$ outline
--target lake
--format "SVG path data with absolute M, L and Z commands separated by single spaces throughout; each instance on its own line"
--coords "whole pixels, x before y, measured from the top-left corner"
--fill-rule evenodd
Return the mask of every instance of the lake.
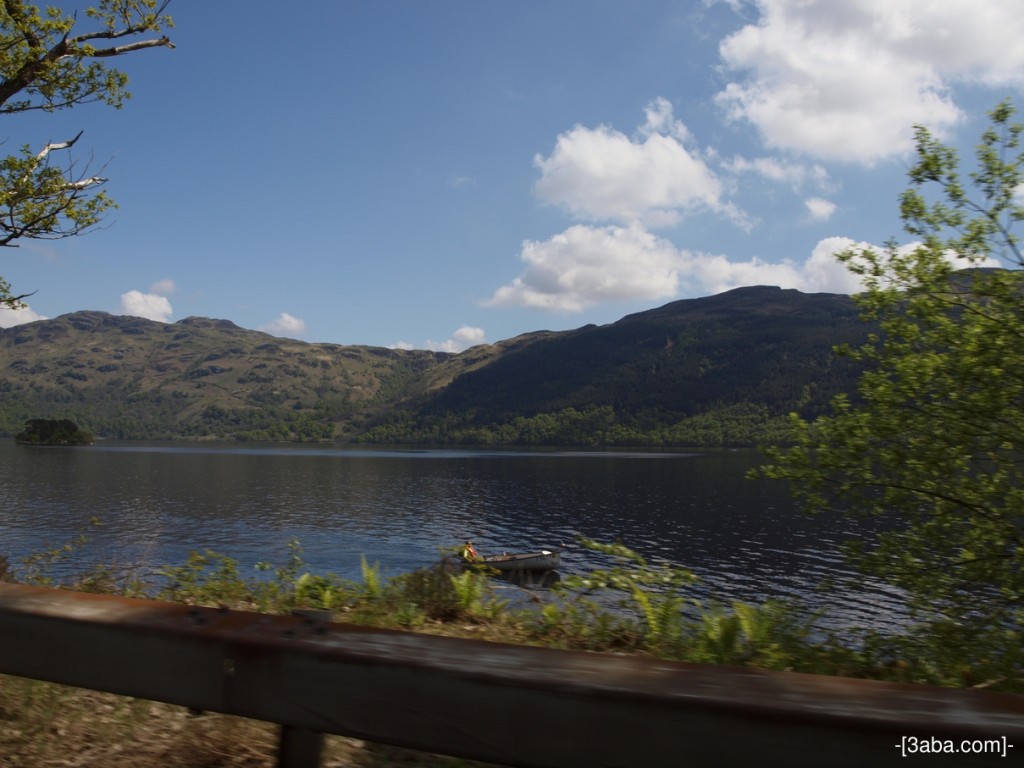
M 285 563 L 290 540 L 299 540 L 309 569 L 358 580 L 362 556 L 391 576 L 437 562 L 441 551 L 471 537 L 482 554 L 564 546 L 562 573 L 583 573 L 607 562 L 573 543 L 579 534 L 603 542 L 620 541 L 652 561 L 667 561 L 690 569 L 702 579 L 693 595 L 727 601 L 793 597 L 825 611 L 828 625 L 897 629 L 902 621 L 899 592 L 879 582 L 857 578 L 840 562 L 839 547 L 845 539 L 872 535 L 862 524 L 837 514 L 810 517 L 799 511 L 783 483 L 743 479 L 760 458 L 755 451 L 660 452 L 405 450 L 289 445 L 103 442 L 83 448 L 30 448 L 0 439 L 0 551 L 15 564 L 26 555 L 61 545 L 84 533 L 89 540 L 58 573 L 83 570 L 96 563 L 143 569 L 183 563 L 191 551 L 211 550 L 238 560 L 243 575 L 254 574 L 257 562 Z

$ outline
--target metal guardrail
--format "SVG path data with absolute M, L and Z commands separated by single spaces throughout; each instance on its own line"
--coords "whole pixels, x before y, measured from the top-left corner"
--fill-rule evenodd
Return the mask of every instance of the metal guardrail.
M 906 765 L 904 757 L 958 749 L 936 760 L 940 765 L 1006 765 L 1024 763 L 1024 696 L 660 661 L 642 657 L 570 652 L 357 627 L 300 617 L 286 617 L 87 594 L 0 583 L 0 672 L 282 724 L 281 768 L 309 768 L 318 765 L 323 732 L 513 766 L 560 768 L 751 765 L 820 767 Z

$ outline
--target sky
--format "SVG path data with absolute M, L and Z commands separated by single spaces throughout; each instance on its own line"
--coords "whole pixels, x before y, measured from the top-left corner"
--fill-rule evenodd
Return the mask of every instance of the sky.
M 64 140 L 85 131 L 65 160 L 109 179 L 103 188 L 120 206 L 88 235 L 53 241 L 23 241 L 0 252 L 0 273 L 17 293 L 33 292 L 24 311 L 0 310 L 0 327 L 94 309 L 172 322 L 194 315 L 229 320 L 243 327 L 306 341 L 454 351 L 531 332 L 609 323 L 631 313 L 748 285 L 776 285 L 808 292 L 853 293 L 858 285 L 833 256 L 843 248 L 904 241 L 897 206 L 912 156 L 912 127 L 922 124 L 970 158 L 992 107 L 1009 96 L 1024 108 L 1024 12 L 1007 0 L 425 0 L 308 0 L 264 5 L 245 0 L 171 0 L 173 49 L 148 49 L 107 61 L 128 74 L 133 97 L 120 111 L 94 103 L 58 113 L 5 116 L 1 134 L 10 148 Z

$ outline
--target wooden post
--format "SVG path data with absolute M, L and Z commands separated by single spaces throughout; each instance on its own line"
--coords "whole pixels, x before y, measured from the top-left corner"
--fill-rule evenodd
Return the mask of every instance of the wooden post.
M 303 728 L 291 726 L 282 726 L 280 737 L 277 768 L 319 768 L 324 740 L 323 733 Z

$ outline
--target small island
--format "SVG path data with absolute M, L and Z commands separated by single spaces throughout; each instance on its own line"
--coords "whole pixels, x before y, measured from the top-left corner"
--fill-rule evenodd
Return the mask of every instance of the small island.
M 94 443 L 95 439 L 92 433 L 79 428 L 75 422 L 67 419 L 54 420 L 44 419 L 31 419 L 26 422 L 24 430 L 15 436 L 17 444 L 45 446 L 65 446 L 90 445 Z

